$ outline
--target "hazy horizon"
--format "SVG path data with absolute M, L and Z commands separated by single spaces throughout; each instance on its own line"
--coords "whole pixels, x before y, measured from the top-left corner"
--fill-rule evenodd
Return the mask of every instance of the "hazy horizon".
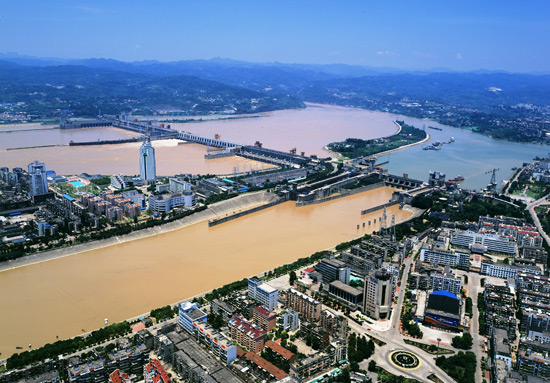
M 115 3 L 100 1 L 69 4 L 58 2 L 10 2 L 4 5 L 0 33 L 11 38 L 0 41 L 0 51 L 45 58 L 81 59 L 102 58 L 128 62 L 153 60 L 164 62 L 187 60 L 206 60 L 224 56 L 232 60 L 260 63 L 317 64 L 339 64 L 426 71 L 442 68 L 453 71 L 470 71 L 481 70 L 519 72 L 549 72 L 549 53 L 545 46 L 550 36 L 550 24 L 546 19 L 550 3 L 537 1 L 524 4 L 508 1 L 487 4 L 474 1 L 451 3 L 427 0 L 422 2 L 400 1 L 382 4 L 351 1 L 339 4 L 325 1 L 314 1 L 263 3 L 244 1 L 231 2 L 213 1 L 206 3 L 167 1 L 158 7 L 142 1 L 122 1 Z

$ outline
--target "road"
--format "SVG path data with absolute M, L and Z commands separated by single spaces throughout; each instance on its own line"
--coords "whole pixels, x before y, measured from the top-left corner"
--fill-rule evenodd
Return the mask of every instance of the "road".
M 374 336 L 387 344 L 381 347 L 377 346 L 373 358 L 379 366 L 394 374 L 422 381 L 428 381 L 427 377 L 432 373 L 436 374 L 444 383 L 454 383 L 454 380 L 451 378 L 435 364 L 435 356 L 424 351 L 414 346 L 409 345 L 404 342 L 404 336 L 399 333 L 400 323 L 400 314 L 404 302 L 408 273 L 413 262 L 412 256 L 405 259 L 404 263 L 405 267 L 402 275 L 400 291 L 397 294 L 397 301 L 392 310 L 390 321 L 390 326 L 380 330 L 376 329 L 368 323 L 364 322 L 362 326 L 352 320 L 348 322 L 351 329 L 360 335 Z M 398 368 L 389 361 L 389 356 L 393 350 L 407 350 L 417 355 L 422 361 L 421 365 L 418 369 L 410 371 Z M 423 243 L 418 243 L 413 249 L 412 254 L 414 255 Z M 361 368 L 367 370 L 369 361 L 362 361 Z
M 486 338 L 479 335 L 479 321 L 478 323 L 479 314 L 477 300 L 478 293 L 484 292 L 480 284 L 481 274 L 473 273 L 468 273 L 468 295 L 473 300 L 473 311 L 472 309 L 473 316 L 470 325 L 470 333 L 474 340 L 471 352 L 475 353 L 477 362 L 475 379 L 476 383 L 481 383 L 483 379 L 481 369 L 481 358 L 485 356 L 482 349 L 481 341 Z
M 547 199 L 550 195 L 547 195 L 527 205 L 527 208 L 531 215 L 535 224 L 535 225 L 548 245 L 550 245 L 550 238 L 547 234 L 543 229 L 541 225 L 540 221 L 535 211 L 535 207 L 549 203 Z

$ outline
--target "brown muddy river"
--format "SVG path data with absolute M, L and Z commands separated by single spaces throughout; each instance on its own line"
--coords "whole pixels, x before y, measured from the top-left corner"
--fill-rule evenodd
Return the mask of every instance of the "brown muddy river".
M 236 280 L 253 275 L 354 238 L 378 228 L 375 224 L 357 230 L 357 225 L 380 216 L 380 212 L 361 217 L 359 211 L 389 201 L 394 188 L 385 187 L 318 205 L 296 208 L 292 201 L 211 228 L 204 222 L 159 235 L 41 263 L 6 271 L 0 273 L 0 306 L 2 310 L 0 317 L 0 351 L 4 358 L 15 352 L 18 345 L 26 347 L 30 343 L 37 347 L 56 340 L 56 334 L 61 339 L 103 326 L 104 318 L 113 323 L 186 298 Z M 388 209 L 388 215 L 395 214 L 397 223 L 403 221 L 413 213 L 393 207 Z

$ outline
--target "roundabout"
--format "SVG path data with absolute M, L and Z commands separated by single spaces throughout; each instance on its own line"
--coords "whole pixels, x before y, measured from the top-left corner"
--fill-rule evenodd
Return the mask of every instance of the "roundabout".
M 421 362 L 418 356 L 411 352 L 403 350 L 397 350 L 390 353 L 389 358 L 390 362 L 396 367 L 406 370 L 414 370 L 420 367 Z

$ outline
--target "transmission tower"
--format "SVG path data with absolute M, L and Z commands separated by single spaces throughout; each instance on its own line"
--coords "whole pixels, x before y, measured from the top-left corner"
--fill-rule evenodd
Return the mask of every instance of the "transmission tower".
M 387 216 L 386 207 L 384 207 L 383 212 L 383 214 L 381 218 L 380 229 L 380 231 L 382 236 L 386 235 L 387 227 Z
M 392 214 L 392 216 L 390 232 L 391 239 L 392 241 L 396 241 L 395 217 L 395 214 Z

